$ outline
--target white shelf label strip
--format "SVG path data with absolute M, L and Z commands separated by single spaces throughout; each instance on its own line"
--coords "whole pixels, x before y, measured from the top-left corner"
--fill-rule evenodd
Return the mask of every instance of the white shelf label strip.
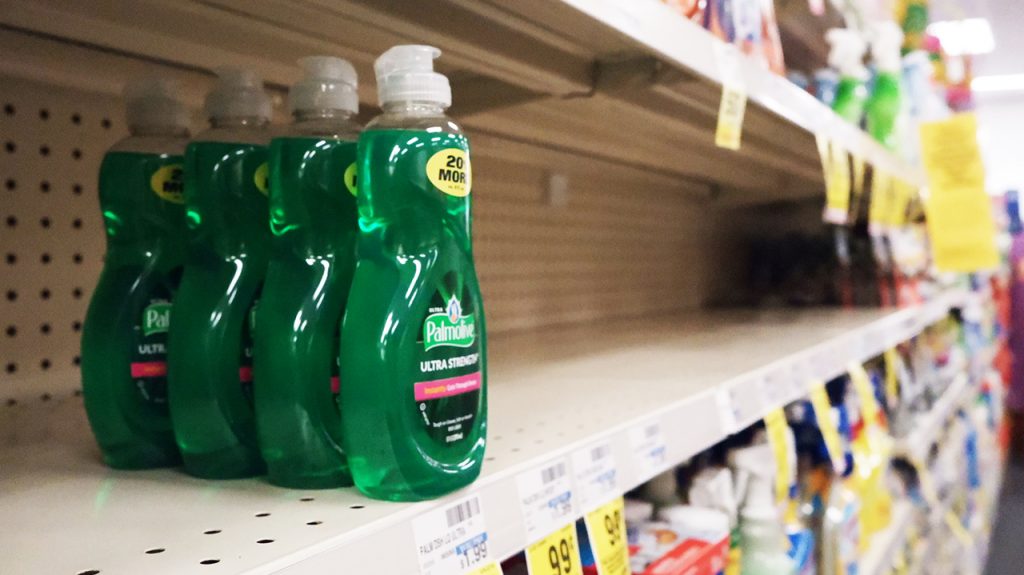
M 619 495 L 619 484 L 618 471 L 611 443 L 605 442 L 586 447 L 573 452 L 571 459 L 577 492 L 578 503 L 582 511 L 590 511 L 613 497 Z
M 549 534 L 570 522 L 574 517 L 574 507 L 572 481 L 568 463 L 564 457 L 549 462 L 539 467 L 520 474 L 517 479 L 521 510 L 523 515 L 527 542 L 533 542 Z
M 652 421 L 633 428 L 630 432 L 630 443 L 634 457 L 636 473 L 635 481 L 638 483 L 643 482 L 653 477 L 668 467 L 669 463 L 667 456 L 667 445 L 661 424 L 657 421 Z
M 450 575 L 462 573 L 472 568 L 481 566 L 488 561 L 488 536 L 482 501 L 479 495 L 472 495 L 452 504 L 438 508 L 415 518 L 412 523 L 417 554 L 422 575 Z

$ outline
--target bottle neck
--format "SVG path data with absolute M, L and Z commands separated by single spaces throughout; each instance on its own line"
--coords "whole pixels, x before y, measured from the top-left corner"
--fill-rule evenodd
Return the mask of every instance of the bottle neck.
M 346 120 L 351 119 L 354 114 L 350 111 L 337 109 L 323 109 L 319 110 L 296 110 L 292 113 L 295 123 L 317 120 Z
M 397 101 L 393 102 L 385 102 L 382 106 L 384 112 L 388 114 L 398 114 L 410 116 L 435 116 L 444 115 L 447 106 L 437 102 L 423 101 Z
M 269 119 L 261 116 L 247 116 L 245 117 L 210 117 L 210 123 L 213 128 L 255 128 L 262 127 L 269 124 Z

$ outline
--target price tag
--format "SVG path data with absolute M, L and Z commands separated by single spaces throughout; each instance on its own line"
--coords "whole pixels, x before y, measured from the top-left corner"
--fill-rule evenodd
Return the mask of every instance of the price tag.
M 479 495 L 473 495 L 448 506 L 442 507 L 415 518 L 412 523 L 420 568 L 421 575 L 447 575 L 464 572 L 469 569 L 482 567 L 489 562 L 487 529 Z
M 572 462 L 579 505 L 584 510 L 589 510 L 608 500 L 619 492 L 617 468 L 611 444 L 606 442 L 581 449 L 573 453 Z
M 851 187 L 849 157 L 847 152 L 841 148 L 836 141 L 830 141 L 821 134 L 816 136 L 818 149 L 824 170 L 826 189 L 826 204 L 822 219 L 827 223 L 838 225 L 845 225 L 849 219 Z
M 764 405 L 769 408 L 779 407 L 785 405 L 790 398 L 789 393 L 791 389 L 788 382 L 789 371 L 782 367 L 775 367 L 767 371 L 764 376 L 759 378 L 760 389 Z
M 794 479 L 793 475 L 795 471 L 795 462 L 790 460 L 790 452 L 788 436 L 788 425 L 783 408 L 776 408 L 768 412 L 764 419 L 768 436 L 768 440 L 772 450 L 776 464 L 775 485 L 775 492 L 776 502 L 781 502 L 787 500 L 789 493 L 789 488 Z
M 715 138 L 716 146 L 732 150 L 740 149 L 747 97 L 746 89 L 740 72 L 739 55 L 735 47 L 729 44 L 715 43 L 715 50 L 723 86 Z
M 811 379 L 809 359 L 805 358 L 801 358 L 792 362 L 790 366 L 790 371 L 789 380 L 792 390 L 792 398 L 797 399 L 804 398 L 807 394 L 807 382 Z
M 829 455 L 837 472 L 842 472 L 845 467 L 845 457 L 842 444 L 836 423 L 832 416 L 831 404 L 826 391 L 824 383 L 820 381 L 816 381 L 811 384 L 810 400 Z
M 504 575 L 500 563 L 491 563 L 486 565 L 467 574 L 468 575 Z
M 719 413 L 720 420 L 722 423 L 723 432 L 727 434 L 732 434 L 739 430 L 739 415 L 737 411 L 737 403 L 733 395 L 733 390 L 730 385 L 725 387 L 719 387 L 716 391 L 715 398 Z
M 873 180 L 868 214 L 869 224 L 869 234 L 879 237 L 885 233 L 889 225 L 888 217 L 892 210 L 890 205 L 893 200 L 892 195 L 892 177 L 887 173 L 880 170 L 876 167 L 873 171 Z
M 630 575 L 628 543 L 626 537 L 626 528 L 624 514 L 624 501 L 621 496 L 586 515 L 585 522 L 589 538 L 597 564 L 599 575 Z
M 582 565 L 576 535 L 575 523 L 572 522 L 525 549 L 529 575 L 582 575 Z
M 864 420 L 866 428 L 870 431 L 869 435 L 877 432 L 881 427 L 879 418 L 880 406 L 874 393 L 870 378 L 862 365 L 857 362 L 850 362 L 848 366 L 849 377 L 860 400 L 862 408 L 862 416 Z
M 527 541 L 533 541 L 551 532 L 572 519 L 573 513 L 572 483 L 567 463 L 563 458 L 520 474 L 517 479 L 522 513 L 526 529 Z
M 667 444 L 660 423 L 655 421 L 633 428 L 630 432 L 630 440 L 634 455 L 635 465 L 637 472 L 637 481 L 646 481 L 664 470 L 667 466 Z
M 898 373 L 900 361 L 896 349 L 893 347 L 886 350 L 883 355 L 885 370 L 885 389 L 887 399 L 890 409 L 897 405 L 900 393 Z

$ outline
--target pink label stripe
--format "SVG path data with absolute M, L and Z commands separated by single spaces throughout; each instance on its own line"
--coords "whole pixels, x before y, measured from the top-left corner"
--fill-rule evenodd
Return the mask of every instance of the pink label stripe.
M 166 362 L 134 362 L 130 364 L 131 378 L 149 378 L 166 376 L 167 372 L 167 366 Z
M 480 389 L 481 385 L 481 375 L 479 371 L 471 374 L 443 379 L 416 383 L 414 387 L 416 401 L 426 401 L 459 395 Z
M 340 380 L 339 376 L 333 376 L 331 379 L 331 385 L 332 393 L 336 394 L 340 393 Z
M 239 378 L 242 383 L 248 383 L 253 381 L 253 368 L 250 366 L 241 366 L 239 370 Z

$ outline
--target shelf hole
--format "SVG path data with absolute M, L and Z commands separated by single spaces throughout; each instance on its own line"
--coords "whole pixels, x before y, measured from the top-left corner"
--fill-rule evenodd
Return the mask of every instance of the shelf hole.
M 354 510 L 364 509 L 365 507 L 364 505 L 358 504 L 356 505 L 352 505 L 348 508 Z
M 310 502 L 315 500 L 315 498 L 313 497 L 304 497 L 299 500 L 302 502 Z
M 262 513 L 255 514 L 255 517 L 259 518 L 266 517 L 272 515 L 268 512 L 260 512 Z
M 17 405 L 17 400 L 12 398 L 10 398 L 6 400 L 6 406 L 9 407 L 13 407 Z
M 12 374 L 16 372 L 18 368 L 17 369 L 17 364 L 13 362 L 7 364 L 6 365 L 5 369 L 8 374 Z
M 322 523 L 322 521 L 310 521 L 305 524 L 309 526 L 314 526 L 321 525 Z
M 12 302 L 17 300 L 18 294 L 16 291 L 12 290 L 8 290 L 6 293 L 6 298 L 8 301 L 12 301 Z
M 275 541 L 272 539 L 261 539 L 256 542 L 259 544 L 267 544 L 272 543 Z
M 80 389 L 75 389 L 73 392 L 73 396 L 76 397 L 81 397 L 82 395 L 82 390 Z
M 48 359 L 44 359 L 40 362 L 40 366 L 42 370 L 48 370 L 51 366 L 51 361 Z
M 204 534 L 209 535 L 217 534 L 221 533 L 221 529 L 214 529 L 210 530 L 204 531 Z
M 83 225 L 83 222 L 81 218 L 75 218 L 72 223 L 72 227 L 75 229 L 81 229 Z
M 81 115 L 78 113 L 74 113 L 71 117 L 71 119 L 72 123 L 76 125 L 80 125 L 82 120 Z
M 12 325 L 11 325 L 6 328 L 6 335 L 9 337 L 15 337 L 17 334 L 17 330 L 16 326 Z
M 72 290 L 72 295 L 74 299 L 79 299 L 83 296 L 83 292 L 82 288 L 78 287 L 77 287 Z
M 48 253 L 43 253 L 40 259 L 42 264 L 48 264 L 50 263 L 52 259 L 50 254 Z
M 491 462 L 495 461 L 495 458 L 493 457 L 486 457 L 484 461 Z
M 50 116 L 50 112 L 47 108 L 44 108 L 40 109 L 39 114 L 40 119 L 44 120 L 48 120 Z
M 51 186 L 50 182 L 44 180 L 40 182 L 40 190 L 42 193 L 46 193 L 50 192 L 51 188 Z
M 144 552 L 147 554 L 157 554 L 162 553 L 166 550 L 163 548 L 152 548 L 154 549 L 149 549 Z
M 105 129 L 110 129 L 112 125 L 111 120 L 108 118 L 103 118 L 101 122 L 101 126 Z
M 17 147 L 14 141 L 6 141 L 5 144 L 5 149 L 8 153 L 12 153 L 16 152 Z
M 97 575 L 101 573 L 100 570 L 93 569 L 89 569 L 91 570 L 82 571 L 77 574 L 78 575 Z
M 501 440 L 502 438 L 502 436 L 495 436 L 493 439 L 497 441 L 497 440 Z
M 73 159 L 78 160 L 80 160 L 82 156 L 82 152 L 80 148 L 76 148 L 72 150 L 72 155 Z
M 7 116 L 11 116 L 15 115 L 16 110 L 14 106 L 10 103 L 6 103 L 4 106 L 4 111 Z
M 16 227 L 18 222 L 16 217 L 14 216 L 8 216 L 6 219 L 6 225 L 11 228 L 12 228 Z
M 44 145 L 39 148 L 39 154 L 45 157 L 50 155 L 50 149 L 48 145 Z
M 17 261 L 17 255 L 13 253 L 7 253 L 5 259 L 7 264 L 10 265 L 14 265 Z
M 511 449 L 511 452 L 516 453 L 517 453 L 521 450 L 517 447 Z
M 44 323 L 40 325 L 40 330 L 42 334 L 47 335 L 50 333 L 52 329 L 50 324 L 48 323 Z
M 200 562 L 201 565 L 211 565 L 219 563 L 221 561 L 218 559 L 206 559 L 201 561 Z
M 74 184 L 72 188 L 72 191 L 74 195 L 82 195 L 83 191 L 83 186 L 80 184 Z
M 17 184 L 16 180 L 9 178 L 5 180 L 5 188 L 10 191 L 16 190 Z
M 83 261 L 83 255 L 80 253 L 75 253 L 72 258 L 74 263 L 77 264 L 81 264 Z
M 45 288 L 40 291 L 40 298 L 44 300 L 49 300 L 52 294 L 50 290 L 47 288 Z
M 80 366 L 81 363 L 81 359 L 80 356 L 74 356 L 72 360 L 72 365 L 78 367 L 76 366 Z
M 45 216 L 40 219 L 40 223 L 41 227 L 45 228 L 49 228 L 50 227 L 52 222 L 50 218 Z
M 77 320 L 72 323 L 72 328 L 73 332 L 80 332 L 82 328 L 82 322 Z

